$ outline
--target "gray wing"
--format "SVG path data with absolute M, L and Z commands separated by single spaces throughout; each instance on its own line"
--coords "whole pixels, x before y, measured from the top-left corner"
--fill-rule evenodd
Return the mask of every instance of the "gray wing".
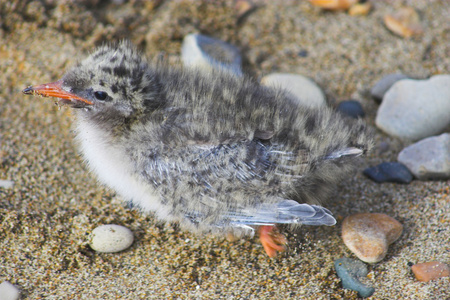
M 323 207 L 317 205 L 301 204 L 293 200 L 282 200 L 275 205 L 261 205 L 258 210 L 248 213 L 244 210 L 236 213 L 232 213 L 225 215 L 231 224 L 236 225 L 262 225 L 285 224 L 323 225 L 331 226 L 336 224 L 336 221 L 329 210 Z
M 302 203 L 292 200 L 283 193 L 308 171 L 309 164 L 295 153 L 282 151 L 273 146 L 267 146 L 257 141 L 246 142 L 209 147 L 205 145 L 201 146 L 195 145 L 187 152 L 184 148 L 182 154 L 171 153 L 183 158 L 182 162 L 173 157 L 169 159 L 155 158 L 145 167 L 145 175 L 156 187 L 169 185 L 171 190 L 180 189 L 182 197 L 191 201 L 180 201 L 172 202 L 174 210 L 196 225 L 210 221 L 210 226 L 223 227 L 248 227 L 254 225 L 293 224 L 316 225 L 334 225 L 336 221 L 329 210 L 318 205 Z M 363 152 L 356 148 L 346 148 L 328 154 L 321 159 L 332 160 L 347 156 L 358 156 Z M 270 184 L 266 178 L 267 174 L 277 179 L 278 184 Z M 247 199 L 241 199 L 243 195 L 256 196 L 255 200 Z M 176 173 L 178 181 L 172 180 L 171 173 Z M 227 188 L 231 188 L 231 192 L 224 192 Z

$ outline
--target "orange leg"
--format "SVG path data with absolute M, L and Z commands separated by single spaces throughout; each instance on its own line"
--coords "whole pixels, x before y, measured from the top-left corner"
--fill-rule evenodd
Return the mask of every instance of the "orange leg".
M 269 257 L 276 257 L 277 253 L 285 250 L 285 245 L 287 241 L 284 235 L 279 232 L 278 231 L 275 226 L 270 226 L 264 225 L 266 226 L 260 226 L 259 230 L 260 238 L 262 244 L 266 252 Z

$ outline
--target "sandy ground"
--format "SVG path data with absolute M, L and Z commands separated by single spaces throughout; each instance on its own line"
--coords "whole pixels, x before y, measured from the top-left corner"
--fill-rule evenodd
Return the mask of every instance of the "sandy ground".
M 181 231 L 174 225 L 157 223 L 154 218 L 126 208 L 114 193 L 99 185 L 85 167 L 73 142 L 72 119 L 69 108 L 58 109 L 51 100 L 22 95 L 21 90 L 28 85 L 57 80 L 71 64 L 101 43 L 126 38 L 131 39 L 149 56 L 159 55 L 171 60 L 178 59 L 182 37 L 197 31 L 238 45 L 244 55 L 246 72 L 258 78 L 271 72 L 290 72 L 308 75 L 325 90 L 331 107 L 340 101 L 353 98 L 361 101 L 367 114 L 366 120 L 373 127 L 377 106 L 367 92 L 382 75 L 401 72 L 420 79 L 450 71 L 450 6 L 448 1 L 376 1 L 374 9 L 368 16 L 353 17 L 343 12 L 329 13 L 313 7 L 306 1 L 281 1 L 277 4 L 265 3 L 244 17 L 238 17 L 233 2 L 156 1 L 116 4 L 105 1 L 82 1 L 78 4 L 49 1 L 29 1 L 0 2 L 0 179 L 15 181 L 14 188 L 0 190 L 0 282 L 6 280 L 20 288 L 25 299 L 357 299 L 356 292 L 343 289 L 333 267 L 333 260 L 345 256 L 355 258 L 340 239 L 340 223 L 345 216 L 358 212 L 383 212 L 399 220 L 405 226 L 401 238 L 391 246 L 387 256 L 382 262 L 369 266 L 370 272 L 365 281 L 377 289 L 371 299 L 450 299 L 450 277 L 425 283 L 415 281 L 407 264 L 435 260 L 450 263 L 450 200 L 449 181 L 413 182 L 408 185 L 374 183 L 360 174 L 364 168 L 385 161 L 395 161 L 399 151 L 409 144 L 377 131 L 375 141 L 389 143 L 389 151 L 382 152 L 379 147 L 361 161 L 356 174 L 342 182 L 327 207 L 338 217 L 338 224 L 333 227 L 304 227 L 295 232 L 288 230 L 289 250 L 275 259 L 269 259 L 256 239 L 230 242 L 218 237 L 200 237 Z M 136 239 L 131 248 L 119 254 L 98 254 L 87 245 L 88 235 L 95 226 L 109 223 L 121 224 L 133 230 Z M 394 36 L 382 24 L 383 15 L 396 11 L 401 3 L 419 10 L 424 31 L 423 36 L 407 39 Z

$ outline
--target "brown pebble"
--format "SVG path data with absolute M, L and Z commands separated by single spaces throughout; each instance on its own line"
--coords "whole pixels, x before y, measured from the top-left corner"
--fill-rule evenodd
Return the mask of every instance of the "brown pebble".
M 320 7 L 324 9 L 331 10 L 345 10 L 349 9 L 352 5 L 356 4 L 359 0 L 308 0 L 310 1 L 312 5 Z
M 420 18 L 417 12 L 413 8 L 409 7 L 401 7 L 397 12 L 392 15 L 386 15 L 384 18 L 384 22 L 387 28 L 394 33 L 398 35 L 403 37 L 408 38 L 414 35 L 418 35 L 423 32 L 422 27 L 420 23 Z
M 347 247 L 361 260 L 368 263 L 375 263 L 381 261 L 386 255 L 389 245 L 399 238 L 404 227 L 396 220 L 386 214 L 378 213 L 358 213 L 345 218 L 342 225 L 342 238 Z
M 436 279 L 444 277 L 450 277 L 450 268 L 448 265 L 438 261 L 432 261 L 430 262 L 420 263 L 412 266 L 411 268 L 417 280 L 427 282 Z

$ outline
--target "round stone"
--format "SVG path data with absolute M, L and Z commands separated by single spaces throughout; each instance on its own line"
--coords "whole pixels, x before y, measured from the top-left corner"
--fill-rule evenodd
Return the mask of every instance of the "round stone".
M 413 176 L 406 166 L 400 163 L 396 162 L 384 162 L 374 167 L 366 168 L 362 173 L 374 181 L 380 183 L 386 182 L 403 183 L 409 183 L 413 180 Z
M 357 101 L 355 100 L 346 100 L 348 101 L 344 101 L 340 102 L 336 109 L 338 111 L 345 115 L 350 117 L 353 118 L 361 118 L 365 116 L 365 114 L 361 104 Z
M 388 246 L 400 237 L 403 227 L 398 221 L 384 214 L 378 213 L 358 213 L 345 218 L 342 225 L 342 237 L 345 244 L 358 258 L 367 263 L 375 263 L 380 261 L 387 255 Z
M 3 281 L 0 285 L 0 299 L 5 300 L 18 300 L 20 297 L 20 290 L 14 285 L 7 281 Z
M 450 75 L 436 75 L 427 80 L 418 80 L 406 79 L 396 82 L 388 91 L 385 95 L 377 113 L 376 120 L 376 126 L 391 136 L 413 140 L 417 140 L 438 134 L 450 125 Z
M 326 103 L 325 95 L 315 82 L 308 78 L 304 76 L 298 74 L 280 73 L 273 73 L 268 75 L 267 75 L 261 79 L 261 84 L 272 87 L 277 88 L 281 88 L 289 92 L 297 99 L 299 103 L 306 106 L 315 107 L 319 107 L 325 105 Z
M 119 252 L 124 250 L 131 246 L 133 242 L 134 238 L 132 231 L 125 227 L 119 225 L 111 224 L 109 225 L 102 225 L 94 229 L 91 234 L 89 244 L 91 248 L 98 252 L 106 253 L 110 253 Z
M 9 189 L 14 187 L 15 182 L 10 180 L 0 180 L 0 188 L 2 188 Z
M 184 37 L 181 52 L 182 60 L 184 65 L 187 66 L 197 67 L 205 70 L 216 69 L 226 70 L 238 76 L 242 76 L 242 68 L 241 70 L 242 60 L 240 52 L 236 47 L 221 40 L 215 39 L 208 36 L 197 34 L 190 34 Z

